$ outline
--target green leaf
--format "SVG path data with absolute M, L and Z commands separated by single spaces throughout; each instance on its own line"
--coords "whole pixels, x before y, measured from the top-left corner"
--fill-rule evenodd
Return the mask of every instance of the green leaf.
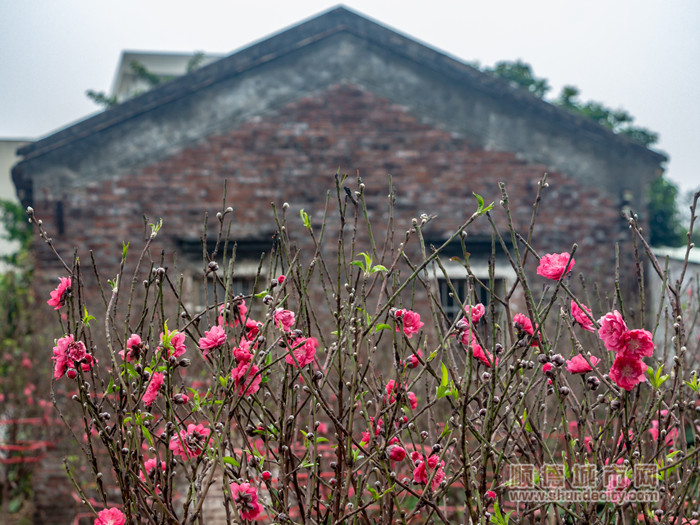
M 391 326 L 387 324 L 383 323 L 379 323 L 381 324 L 376 325 L 375 329 L 375 333 L 379 331 L 388 329 L 391 330 Z
M 259 299 L 260 298 L 264 298 L 267 294 L 268 296 L 269 292 L 268 290 L 265 290 L 254 295 L 254 297 Z
M 570 479 L 571 475 L 568 463 L 566 461 L 566 455 L 564 450 L 561 451 L 562 460 L 562 464 L 564 468 L 564 475 L 566 479 Z
M 234 458 L 230 456 L 226 456 L 222 458 L 222 461 L 226 464 L 232 465 L 236 467 L 240 467 L 240 463 Z
M 131 379 L 139 378 L 141 376 L 136 371 L 134 367 L 134 366 L 127 362 L 126 361 L 123 365 L 126 370 L 129 377 Z
M 377 491 L 373 488 L 368 486 L 367 488 L 368 490 L 372 495 L 374 501 L 376 501 L 380 499 L 380 497 Z
M 156 237 L 163 224 L 163 220 L 161 217 L 157 222 L 156 224 L 150 224 L 151 229 L 151 233 L 150 238 L 153 239 Z
M 354 399 L 356 402 L 361 400 L 368 392 L 369 391 L 364 391 L 357 394 L 356 395 Z
M 473 193 L 473 194 L 477 200 L 478 206 L 478 208 L 476 212 L 477 215 L 482 215 L 489 211 L 493 208 L 494 202 L 490 203 L 488 206 L 484 206 L 484 201 L 483 197 L 475 193 Z
M 442 386 L 446 387 L 449 383 L 449 376 L 447 368 L 443 362 L 441 362 L 441 374 L 442 372 L 441 381 L 441 386 Z
M 532 429 L 529 422 L 527 418 L 527 410 L 525 407 L 522 419 L 522 420 L 524 424 L 524 430 L 527 432 L 531 433 Z
M 670 376 L 666 374 L 665 375 L 661 375 L 663 369 L 663 365 L 662 363 L 655 373 L 651 367 L 647 367 L 646 373 L 649 378 L 649 381 L 655 389 L 659 389 L 664 382 L 669 379 Z
M 219 379 L 220 385 L 225 389 L 228 381 L 228 376 L 220 376 Z
M 317 444 L 320 443 L 328 442 L 330 441 L 326 438 L 322 437 L 317 437 L 315 441 Z
M 491 515 L 490 522 L 495 525 L 508 525 L 508 521 L 510 514 L 509 512 L 504 519 L 502 514 L 497 499 L 494 502 L 494 513 Z
M 449 434 L 451 431 L 449 427 L 449 422 L 447 422 L 446 421 L 445 426 L 439 437 L 442 438 Z
M 84 305 L 84 316 L 82 321 L 83 325 L 88 326 L 89 326 L 90 321 L 97 319 L 93 316 L 88 314 L 87 308 Z
M 482 196 L 473 192 L 473 194 L 477 200 L 478 205 L 478 209 L 477 212 L 480 213 L 484 206 L 484 200 Z
M 129 247 L 129 243 L 124 243 L 123 241 L 122 246 L 122 259 L 126 259 Z
M 105 391 L 105 395 L 107 395 L 111 394 L 114 390 L 114 378 L 112 377 L 110 377 L 110 381 L 108 386 L 106 390 Z
M 384 266 L 382 265 L 376 265 L 374 266 L 373 266 L 370 272 L 372 274 L 381 271 L 381 272 L 385 272 L 389 270 Z
M 251 451 L 254 456 L 259 459 L 264 457 L 257 449 L 255 444 L 253 443 L 251 443 Z
M 300 210 L 300 215 L 304 225 L 308 230 L 311 230 L 311 226 L 310 221 L 308 215 L 303 209 Z
M 146 425 L 141 424 L 140 427 L 143 434 L 145 438 L 146 438 L 152 448 L 154 445 L 154 443 L 151 435 L 149 430 L 144 426 Z
M 371 268 L 372 264 L 372 258 L 366 252 L 362 252 L 358 255 L 362 255 L 364 257 L 365 261 L 365 267 L 368 271 Z

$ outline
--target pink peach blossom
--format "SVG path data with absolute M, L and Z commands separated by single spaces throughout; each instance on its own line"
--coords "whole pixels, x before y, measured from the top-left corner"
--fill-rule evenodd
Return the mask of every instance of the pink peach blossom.
M 119 354 L 122 358 L 128 362 L 132 362 L 140 358 L 141 352 L 144 348 L 145 345 L 142 342 L 140 336 L 136 334 L 132 334 L 127 340 L 126 349 L 119 352 Z
M 654 349 L 654 344 L 652 335 L 649 331 L 641 329 L 628 330 L 623 336 L 622 343 L 623 347 L 622 352 L 632 357 L 640 358 L 644 356 L 649 357 L 653 355 Z
M 187 403 L 190 399 L 188 395 L 184 393 L 180 392 L 173 395 L 173 402 L 179 405 L 183 405 Z
M 483 304 L 479 303 L 473 306 L 467 305 L 465 308 L 467 315 L 471 317 L 472 324 L 477 324 L 483 316 L 485 312 L 485 308 Z
M 403 461 L 407 454 L 406 450 L 402 447 L 397 445 L 392 445 L 387 448 L 388 455 L 391 461 Z
M 154 457 L 145 461 L 144 465 L 145 473 L 143 469 L 139 473 L 139 477 L 143 483 L 146 483 L 146 477 L 149 477 L 152 483 L 155 485 L 156 493 L 160 495 L 161 491 L 156 481 L 159 474 L 156 469 L 158 462 Z M 160 465 L 162 473 L 165 473 L 166 469 L 166 463 L 162 460 Z
M 205 357 L 209 352 L 209 351 L 217 348 L 221 346 L 225 343 L 227 338 L 224 329 L 218 325 L 213 325 L 209 331 L 205 331 L 205 336 L 199 339 L 199 347 Z
M 409 405 L 412 410 L 416 410 L 418 404 L 417 399 L 417 398 L 414 392 L 409 391 L 407 394 Z
M 575 264 L 575 259 L 565 252 L 564 253 L 554 254 L 545 254 L 540 260 L 537 270 L 537 274 L 543 277 L 554 280 L 559 280 L 565 275 L 569 273 L 573 268 Z
M 248 340 L 242 339 L 240 343 L 240 346 L 233 349 L 233 353 L 234 357 L 238 363 L 251 361 L 252 357 L 252 354 L 250 350 L 251 344 Z
M 174 455 L 178 455 L 185 459 L 199 456 L 207 447 L 210 440 L 210 430 L 201 424 L 195 425 L 190 423 L 186 429 L 181 430 L 179 434 L 175 435 L 171 440 L 168 448 L 173 451 Z
M 91 367 L 94 361 L 93 356 L 87 353 L 86 347 L 82 341 L 75 341 L 72 333 L 57 340 L 56 345 L 53 349 L 54 373 L 54 378 L 59 379 L 70 370 L 74 370 L 79 364 L 83 371 L 88 371 Z
M 420 359 L 418 358 L 422 358 L 422 351 L 419 349 L 417 349 L 415 354 L 411 355 L 406 362 L 405 365 L 406 366 L 410 368 L 417 368 L 420 364 Z
M 254 394 L 259 390 L 262 379 L 262 375 L 258 374 L 259 368 L 251 362 L 240 361 L 236 368 L 231 371 L 231 376 L 234 380 L 235 388 L 239 396 L 246 396 Z
M 374 422 L 374 417 L 370 417 L 369 420 L 370 424 L 369 425 L 370 429 L 366 432 L 363 432 L 362 435 L 361 442 L 368 444 L 371 440 L 372 434 L 373 431 L 374 437 L 378 436 L 381 432 L 383 427 L 383 421 L 380 417 L 377 421 L 376 426 Z
M 230 486 L 233 502 L 236 505 L 242 519 L 251 521 L 256 520 L 263 510 L 262 506 L 258 501 L 257 489 L 248 483 L 239 484 L 234 482 Z
M 395 381 L 393 379 L 388 382 L 386 386 L 386 390 L 387 396 L 389 403 L 393 403 L 397 400 L 394 394 Z M 417 399 L 416 395 L 412 392 L 406 392 L 406 398 L 411 409 L 414 410 L 417 408 Z M 399 387 L 399 392 L 404 391 L 406 387 Z
M 55 310 L 60 309 L 65 303 L 66 297 L 70 294 L 72 285 L 71 278 L 69 277 L 64 278 L 62 277 L 59 284 L 56 289 L 50 292 L 50 298 L 47 302 L 48 305 L 53 306 Z
M 624 336 L 627 331 L 627 327 L 620 313 L 615 310 L 604 315 L 599 321 L 600 327 L 598 331 L 598 335 L 603 341 L 606 348 L 611 351 L 618 352 L 624 348 Z
M 285 357 L 286 362 L 291 365 L 303 367 L 313 362 L 315 357 L 318 341 L 312 337 L 307 338 L 300 338 L 293 341 L 290 351 Z
M 252 319 L 248 318 L 245 324 L 244 336 L 247 340 L 252 342 L 255 338 L 256 339 L 260 332 L 260 327 L 258 326 L 258 322 Z
M 466 347 L 469 347 L 478 344 L 476 337 L 467 322 L 461 319 L 456 325 L 460 333 L 458 333 L 460 342 Z
M 583 329 L 591 332 L 595 331 L 595 327 L 593 322 L 590 317 L 592 313 L 590 309 L 585 305 L 581 304 L 584 309 L 580 308 L 576 302 L 572 300 L 570 305 L 572 317 Z
M 498 364 L 498 358 L 493 356 L 489 351 L 484 349 L 478 344 L 473 344 L 472 347 L 473 356 L 477 359 L 479 359 L 482 363 L 488 367 L 491 367 Z
M 225 308 L 229 308 L 226 319 L 226 324 L 231 327 L 238 326 L 246 318 L 247 312 L 247 307 L 243 299 L 236 298 L 232 303 L 222 304 L 219 309 L 218 325 L 223 327 L 224 321 L 223 316 Z
M 108 508 L 99 512 L 97 517 L 94 522 L 94 525 L 125 525 L 126 519 L 124 514 L 117 508 Z
M 401 331 L 410 339 L 414 334 L 418 333 L 424 324 L 420 319 L 420 315 L 414 311 L 403 309 L 395 310 L 395 317 L 398 323 L 395 331 Z
M 164 345 L 167 350 L 167 356 L 181 357 L 186 352 L 185 339 L 185 333 L 176 331 L 168 331 L 160 334 L 160 342 L 162 348 Z
M 164 381 L 164 373 L 154 372 L 143 397 L 143 401 L 145 405 L 150 407 L 155 400 Z
M 432 478 L 431 487 L 436 490 L 446 475 L 443 469 L 445 464 L 444 461 L 440 461 L 439 455 L 432 455 L 425 460 L 420 461 L 413 472 L 413 480 L 417 483 L 427 484 L 428 480 L 434 470 L 434 474 Z
M 518 333 L 518 337 L 522 339 L 527 335 L 534 336 L 535 331 L 538 327 L 532 323 L 532 322 L 526 315 L 519 313 L 513 316 L 513 323 Z M 533 337 L 530 346 L 538 346 L 539 342 L 537 337 Z
M 281 308 L 277 308 L 273 314 L 274 324 L 278 327 L 285 332 L 289 332 L 295 323 L 295 316 L 294 312 Z
M 592 370 L 592 368 L 586 360 L 581 354 L 577 354 L 577 355 L 566 361 L 567 366 L 566 367 L 569 372 L 573 374 L 583 374 L 588 372 Z M 595 367 L 599 361 L 598 357 L 590 356 L 590 363 Z
M 616 358 L 610 370 L 609 375 L 610 379 L 616 383 L 620 387 L 626 390 L 632 390 L 638 384 L 646 380 L 645 374 L 647 366 L 641 359 L 634 357 L 619 353 Z

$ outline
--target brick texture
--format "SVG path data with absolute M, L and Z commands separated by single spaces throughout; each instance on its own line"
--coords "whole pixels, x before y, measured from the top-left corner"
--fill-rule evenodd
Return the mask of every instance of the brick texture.
M 336 171 L 361 176 L 366 185 L 368 209 L 372 221 L 379 227 L 388 221 L 387 192 L 390 173 L 397 196 L 395 219 L 399 231 L 409 227 L 411 219 L 425 213 L 438 215 L 425 232 L 433 240 L 444 239 L 467 218 L 477 207 L 472 192 L 483 195 L 487 202 L 496 201 L 493 217 L 500 226 L 506 225 L 497 182 L 506 183 L 516 228 L 526 234 L 539 178 L 549 171 L 549 188 L 545 193 L 535 231 L 535 249 L 542 253 L 568 251 L 574 242 L 579 244 L 576 269 L 603 279 L 609 286 L 614 265 L 614 243 L 628 241 L 624 222 L 620 217 L 619 204 L 595 187 L 586 187 L 543 165 L 529 164 L 513 154 L 472 147 L 469 141 L 418 121 L 403 109 L 356 86 L 338 85 L 318 96 L 301 99 L 269 115 L 257 117 L 228 133 L 209 136 L 168 158 L 106 182 L 90 182 L 67 195 L 62 201 L 63 233 L 52 235 L 58 247 L 69 254 L 75 245 L 84 262 L 92 249 L 107 275 L 116 271 L 122 241 L 138 238 L 144 230 L 144 217 L 165 219 L 157 247 L 165 252 L 166 262 L 172 262 L 180 238 L 199 239 L 205 211 L 212 217 L 221 207 L 225 181 L 227 185 L 227 203 L 235 209 L 234 239 L 270 239 L 275 229 L 270 203 L 290 203 L 289 216 L 295 219 L 302 208 L 308 211 L 314 224 L 320 224 L 327 191 L 333 191 Z M 56 200 L 37 193 L 34 206 L 50 228 L 56 228 Z M 40 273 L 47 289 L 54 281 L 57 269 L 48 250 L 38 247 Z M 487 221 L 481 220 L 469 232 L 490 235 Z

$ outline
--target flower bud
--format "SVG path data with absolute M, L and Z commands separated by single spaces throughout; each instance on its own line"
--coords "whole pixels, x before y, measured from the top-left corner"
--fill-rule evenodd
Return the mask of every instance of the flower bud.
M 564 365 L 566 361 L 560 354 L 555 354 L 551 359 L 555 366 L 560 367 Z

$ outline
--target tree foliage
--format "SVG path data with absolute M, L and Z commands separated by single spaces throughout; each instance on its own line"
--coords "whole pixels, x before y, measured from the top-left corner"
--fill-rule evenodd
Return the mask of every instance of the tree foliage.
M 679 191 L 677 185 L 661 175 L 651 184 L 649 191 L 649 211 L 650 245 L 655 246 L 682 246 L 685 241 L 677 205 Z
M 638 143 L 648 147 L 658 141 L 658 134 L 647 129 L 633 125 L 634 118 L 626 111 L 621 109 L 615 110 L 606 107 L 600 103 L 591 101 L 583 102 L 578 98 L 580 93 L 578 88 L 568 85 L 563 87 L 559 96 L 552 102 L 556 105 L 562 107 L 593 120 L 617 134 L 623 135 Z
M 646 147 L 650 147 L 658 142 L 659 134 L 648 129 L 634 125 L 634 117 L 628 112 L 622 109 L 611 109 L 598 102 L 592 101 L 581 101 L 580 91 L 576 86 L 565 85 L 558 96 L 549 102 L 555 105 L 592 120 L 612 131 Z M 648 194 L 649 206 L 650 241 L 653 246 L 679 246 L 685 242 L 678 207 L 679 190 L 675 184 L 662 175 L 650 186 Z M 544 99 L 550 88 L 547 80 L 536 76 L 529 64 L 519 60 L 498 62 L 493 68 L 484 68 L 483 71 L 505 79 L 521 87 L 539 98 Z
M 0 234 L 0 238 L 12 242 L 19 242 L 19 248 L 15 252 L 5 255 L 0 255 L 0 260 L 8 263 L 12 265 L 17 265 L 27 252 L 32 238 L 32 232 L 30 224 L 26 221 L 26 213 L 24 209 L 20 204 L 10 200 L 0 199 L 0 232 L 4 228 L 4 233 Z
M 562 89 L 559 95 L 549 102 L 555 105 L 561 107 L 595 121 L 617 134 L 623 135 L 638 143 L 648 147 L 658 142 L 658 134 L 645 128 L 633 125 L 634 117 L 624 110 L 620 109 L 611 109 L 598 102 L 590 101 L 585 102 L 579 99 L 580 92 L 578 88 L 567 84 Z M 484 68 L 483 71 L 507 80 L 521 87 L 537 97 L 543 99 L 551 89 L 547 79 L 536 77 L 530 65 L 520 60 L 514 61 L 501 61 L 491 68 Z
M 514 62 L 508 61 L 503 61 L 497 62 L 493 68 L 485 68 L 484 71 L 499 77 L 510 81 L 525 89 L 539 98 L 544 98 L 551 88 L 547 80 L 535 77 L 530 65 L 519 60 Z

